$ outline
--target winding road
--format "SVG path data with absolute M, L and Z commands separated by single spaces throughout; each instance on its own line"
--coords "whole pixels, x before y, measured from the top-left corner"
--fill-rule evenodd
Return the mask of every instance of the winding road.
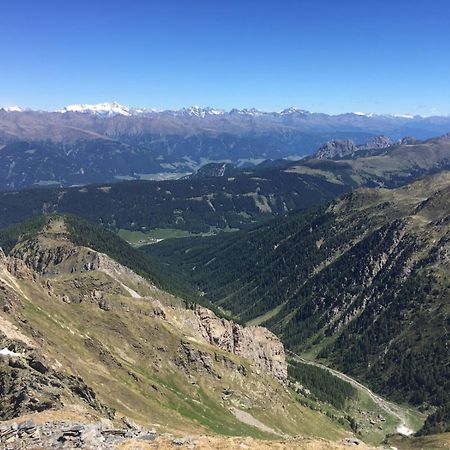
M 376 394 L 367 387 L 357 381 L 349 376 L 326 366 L 316 362 L 305 359 L 291 352 L 288 352 L 293 359 L 303 363 L 315 366 L 327 370 L 338 378 L 348 382 L 356 388 L 367 393 L 374 402 L 387 413 L 397 417 L 400 422 L 396 429 L 397 432 L 404 435 L 410 435 L 414 433 L 414 430 L 410 428 L 409 424 L 403 412 L 397 405 L 384 399 Z

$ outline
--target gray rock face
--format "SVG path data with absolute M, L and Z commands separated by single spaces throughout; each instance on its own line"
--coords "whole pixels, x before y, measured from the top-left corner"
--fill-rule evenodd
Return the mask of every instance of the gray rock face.
M 264 370 L 271 374 L 274 378 L 282 382 L 287 381 L 287 365 L 285 355 L 284 347 L 280 340 L 271 332 L 265 328 L 255 326 L 245 327 L 224 319 L 220 319 L 211 310 L 201 307 L 195 310 L 195 315 L 198 320 L 199 332 L 204 340 L 210 344 L 219 348 L 248 359 Z
M 395 144 L 393 140 L 388 137 L 383 135 L 372 137 L 366 144 L 360 145 L 356 145 L 352 140 L 339 140 L 329 141 L 319 148 L 315 155 L 315 159 L 332 159 L 341 158 L 352 154 L 360 150 L 382 149 L 387 148 Z
M 365 145 L 358 146 L 359 149 L 382 149 L 387 148 L 391 146 L 395 143 L 392 139 L 388 137 L 383 135 L 379 135 L 370 139 Z
M 0 270 L 9 272 L 10 274 L 19 279 L 36 280 L 36 276 L 31 269 L 30 271 L 22 259 L 13 258 L 15 257 L 6 256 L 1 247 L 0 250 Z
M 350 140 L 335 140 L 325 143 L 316 153 L 314 158 L 321 159 L 332 159 L 349 155 L 357 151 L 358 147 Z
M 110 450 L 114 449 L 126 439 L 134 439 L 149 442 L 155 440 L 157 436 L 155 430 L 147 430 L 139 428 L 108 428 L 100 422 L 88 423 L 61 421 L 47 422 L 42 424 L 38 424 L 31 419 L 22 422 L 5 425 L 0 425 L 0 448 L 10 450 L 15 450 L 27 448 L 44 448 L 71 449 L 76 448 L 89 449 Z
M 13 355 L 0 356 L 0 378 L 3 384 L 0 394 L 0 420 L 9 420 L 25 414 L 52 409 L 57 409 L 63 406 L 66 401 L 70 403 L 75 399 L 94 409 L 102 415 L 110 418 L 114 416 L 114 411 L 100 402 L 91 388 L 87 386 L 81 377 L 71 375 L 52 369 L 40 353 L 20 342 L 11 340 L 0 336 L 0 348 L 7 348 L 13 351 Z
M 405 136 L 407 137 L 402 138 L 400 142 L 401 145 L 413 145 L 418 143 L 419 142 L 416 138 L 409 136 Z

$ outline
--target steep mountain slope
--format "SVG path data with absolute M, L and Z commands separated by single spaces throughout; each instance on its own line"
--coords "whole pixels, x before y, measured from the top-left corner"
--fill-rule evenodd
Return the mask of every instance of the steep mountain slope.
M 33 224 L 22 230 L 17 241 L 9 240 L 10 256 L 0 255 L 0 367 L 2 383 L 0 415 L 3 420 L 48 410 L 60 412 L 62 416 L 83 414 L 116 428 L 124 415 L 145 426 L 175 433 L 209 433 L 279 439 L 299 434 L 338 439 L 352 434 L 336 421 L 299 404 L 293 392 L 286 388 L 287 367 L 282 344 L 272 333 L 261 327 L 243 327 L 216 316 L 205 308 L 186 309 L 180 300 L 160 290 L 153 284 L 103 253 L 77 243 L 77 231 L 61 215 L 44 218 L 40 226 Z M 83 428 L 77 428 L 61 439 L 75 439 Z
M 178 240 L 147 247 L 146 252 L 165 263 L 168 270 L 181 272 L 186 282 L 200 291 L 204 297 L 249 323 L 263 323 L 279 335 L 291 349 L 324 358 L 342 370 L 369 382 L 374 389 L 394 399 L 419 404 L 443 406 L 450 401 L 448 320 L 450 259 L 450 172 L 444 172 L 398 189 L 360 189 L 329 205 L 279 218 L 258 228 L 232 236 L 198 240 Z
M 311 159 L 294 163 L 282 162 L 264 163 L 251 170 L 240 171 L 232 176 L 212 177 L 195 177 L 190 179 L 156 182 L 144 181 L 90 186 L 65 189 L 37 189 L 20 192 L 0 193 L 0 227 L 20 222 L 31 215 L 57 211 L 74 213 L 116 231 L 123 229 L 145 233 L 156 228 L 174 229 L 205 233 L 222 229 L 239 229 L 269 219 L 273 216 L 323 203 L 360 186 L 396 187 L 422 176 L 450 167 L 450 139 L 446 136 L 422 142 L 407 141 L 385 148 L 359 150 L 348 159 L 324 160 Z

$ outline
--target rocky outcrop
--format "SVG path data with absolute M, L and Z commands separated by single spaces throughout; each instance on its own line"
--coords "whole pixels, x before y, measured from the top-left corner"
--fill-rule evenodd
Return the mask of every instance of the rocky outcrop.
M 141 296 L 135 289 L 147 292 L 155 290 L 154 285 L 127 267 L 115 261 L 105 254 L 89 248 L 75 245 L 63 236 L 59 236 L 58 245 L 53 241 L 48 242 L 47 237 L 43 233 L 37 237 L 21 243 L 13 249 L 12 254 L 14 258 L 11 262 L 18 273 L 27 268 L 31 269 L 30 274 L 36 272 L 46 277 L 54 277 L 64 273 L 80 273 L 97 270 L 106 274 L 117 282 L 133 297 L 137 298 Z M 130 289 L 129 285 L 133 285 L 134 289 Z
M 71 269 L 78 266 L 79 249 L 67 241 L 62 240 L 58 245 L 53 245 L 49 246 L 44 244 L 39 238 L 34 238 L 22 243 L 11 252 L 12 256 L 25 262 L 28 267 L 40 274 L 49 276 L 56 275 L 66 271 L 70 272 Z
M 400 144 L 403 145 L 414 145 L 420 142 L 419 140 L 415 138 L 410 136 L 405 136 L 407 137 L 403 137 L 400 141 Z
M 326 143 L 321 147 L 319 148 L 315 154 L 315 159 L 333 159 L 343 157 L 351 154 L 357 151 L 358 147 L 350 140 L 334 140 Z
M 388 137 L 383 135 L 372 137 L 366 144 L 356 145 L 352 140 L 337 140 L 329 141 L 317 150 L 314 156 L 317 159 L 336 159 L 351 155 L 360 150 L 374 150 L 388 148 L 396 143 Z
M 0 275 L 2 273 L 16 278 L 20 280 L 26 280 L 35 281 L 38 279 L 37 274 L 26 265 L 25 262 L 20 259 L 10 256 L 6 256 L 1 247 L 0 250 Z
M 0 354 L 0 420 L 12 419 L 28 413 L 43 411 L 49 409 L 61 408 L 66 402 L 73 403 L 74 400 L 90 407 L 105 417 L 113 417 L 114 411 L 100 403 L 95 393 L 80 377 L 63 373 L 53 369 L 37 351 L 19 342 L 0 337 L 0 349 L 4 349 Z
M 0 425 L 0 447 L 10 450 L 29 448 L 47 448 L 70 449 L 76 448 L 106 450 L 113 450 L 126 439 L 133 439 L 137 443 L 153 442 L 157 437 L 155 430 L 146 430 L 134 424 L 127 419 L 123 420 L 125 427 L 121 428 L 113 427 L 101 422 L 78 422 L 66 420 L 62 421 L 51 421 L 40 423 L 31 419 Z
M 2 248 L 0 246 L 0 269 L 5 266 L 6 258 L 6 256 Z
M 260 368 L 272 375 L 276 379 L 282 382 L 287 381 L 287 365 L 285 355 L 284 347 L 280 340 L 271 332 L 265 328 L 252 326 L 248 327 L 244 327 L 229 320 L 219 318 L 210 310 L 199 306 L 195 311 L 196 324 L 193 328 L 206 342 L 221 349 L 245 358 L 253 362 Z
M 384 135 L 380 135 L 374 137 L 369 140 L 366 144 L 358 146 L 359 149 L 382 149 L 387 148 L 391 146 L 395 143 L 392 139 Z

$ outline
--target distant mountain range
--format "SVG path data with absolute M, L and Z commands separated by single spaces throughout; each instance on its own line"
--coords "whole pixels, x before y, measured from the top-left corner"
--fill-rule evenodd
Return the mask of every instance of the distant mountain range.
M 193 106 L 176 110 L 161 110 L 129 107 L 115 102 L 108 103 L 68 105 L 55 111 L 37 111 L 16 106 L 0 108 L 0 129 L 4 133 L 1 139 L 13 138 L 34 139 L 39 138 L 63 141 L 95 135 L 106 136 L 114 138 L 125 134 L 160 133 L 182 134 L 188 132 L 217 132 L 241 134 L 263 132 L 282 128 L 286 130 L 306 132 L 329 133 L 338 131 L 349 132 L 362 132 L 376 135 L 384 133 L 395 140 L 410 134 L 418 138 L 426 138 L 449 131 L 450 127 L 450 116 L 434 116 L 378 114 L 356 112 L 333 115 L 313 112 L 293 107 L 276 112 L 266 112 L 255 108 L 226 110 L 216 108 Z M 44 125 L 50 125 L 50 129 L 42 130 Z
M 147 116 L 159 114 L 171 114 L 175 116 L 192 116 L 204 118 L 208 116 L 231 115 L 270 116 L 301 116 L 305 117 L 313 115 L 320 115 L 333 117 L 353 115 L 359 117 L 375 118 L 386 117 L 411 120 L 421 118 L 425 118 L 426 116 L 407 114 L 381 114 L 358 112 L 345 113 L 334 115 L 330 115 L 323 113 L 316 113 L 295 107 L 289 107 L 279 111 L 265 111 L 255 108 L 246 108 L 242 109 L 234 108 L 228 111 L 219 108 L 205 107 L 204 108 L 196 105 L 175 110 L 164 110 L 152 108 L 140 108 L 127 106 L 114 101 L 95 104 L 74 104 L 65 106 L 54 111 L 60 113 L 80 113 L 107 116 L 121 115 L 126 116 Z M 25 108 L 15 105 L 1 108 L 0 109 L 9 112 L 21 112 L 32 111 L 32 108 Z M 35 111 L 44 112 L 41 109 Z
M 327 141 L 353 141 L 355 146 L 380 146 L 379 142 L 370 142 L 382 134 L 387 142 L 396 141 L 406 136 L 424 139 L 450 132 L 450 117 L 433 117 L 382 115 L 355 113 L 332 115 L 310 112 L 296 108 L 289 108 L 279 112 L 265 112 L 254 109 L 234 109 L 227 111 L 211 108 L 190 107 L 174 111 L 161 111 L 133 108 L 114 103 L 102 103 L 94 105 L 71 105 L 54 112 L 36 111 L 14 107 L 0 109 L 0 189 L 19 189 L 24 187 L 49 185 L 66 186 L 139 179 L 168 179 L 179 178 L 194 172 L 204 165 L 213 162 L 232 163 L 240 167 L 258 164 L 265 160 L 285 159 L 298 160 L 313 153 Z

